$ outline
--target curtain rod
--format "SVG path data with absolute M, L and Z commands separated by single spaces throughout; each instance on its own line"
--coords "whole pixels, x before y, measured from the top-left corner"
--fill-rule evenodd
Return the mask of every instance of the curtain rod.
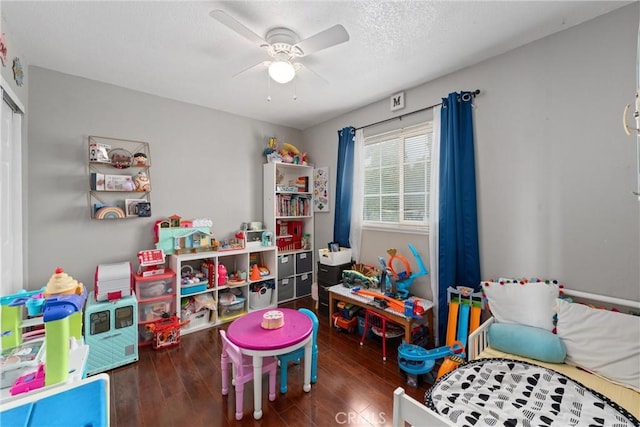
M 355 128 L 358 130 L 366 128 L 387 122 L 393 120 L 402 120 L 402 118 L 413 114 L 428 110 L 438 106 L 442 105 L 442 103 L 439 103 L 426 107 L 394 117 L 393 117 L 376 122 Z M 477 96 L 481 92 L 478 88 L 477 90 L 470 92 L 473 97 Z

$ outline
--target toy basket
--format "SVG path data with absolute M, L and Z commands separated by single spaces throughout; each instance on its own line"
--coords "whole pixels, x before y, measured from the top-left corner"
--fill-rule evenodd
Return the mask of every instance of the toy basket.
M 181 269 L 181 277 L 180 281 L 181 287 L 181 295 L 188 295 L 200 292 L 205 291 L 209 285 L 209 280 L 205 272 L 199 271 L 194 271 L 193 267 L 189 265 L 184 265 Z
M 235 297 L 233 301 L 227 301 L 219 300 L 219 315 L 225 317 L 235 316 L 243 311 L 244 309 L 245 298 L 241 297 Z
M 175 346 L 179 344 L 180 340 L 180 332 L 181 324 L 180 319 L 176 316 L 171 316 L 171 317 L 158 320 L 147 325 L 148 329 L 153 332 L 152 347 L 155 350 Z

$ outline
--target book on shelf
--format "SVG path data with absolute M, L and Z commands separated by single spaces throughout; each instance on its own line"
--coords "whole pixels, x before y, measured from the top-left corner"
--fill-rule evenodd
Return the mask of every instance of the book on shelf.
M 132 177 L 128 175 L 105 175 L 105 182 L 104 189 L 107 191 L 126 191 L 130 192 L 135 190 L 135 188 Z
M 91 179 L 91 190 L 102 191 L 106 190 L 105 189 L 105 175 L 101 173 L 92 172 L 90 175 Z

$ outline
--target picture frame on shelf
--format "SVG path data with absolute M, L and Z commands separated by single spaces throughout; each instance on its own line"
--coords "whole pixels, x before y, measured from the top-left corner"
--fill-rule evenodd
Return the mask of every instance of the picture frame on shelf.
M 144 202 L 139 202 L 137 206 L 138 208 L 138 217 L 150 217 L 151 215 L 151 206 L 150 202 L 145 200 Z
M 147 203 L 149 202 L 145 199 L 125 199 L 125 208 L 126 216 L 129 217 L 136 217 L 140 216 L 139 213 L 140 204 L 143 203 Z

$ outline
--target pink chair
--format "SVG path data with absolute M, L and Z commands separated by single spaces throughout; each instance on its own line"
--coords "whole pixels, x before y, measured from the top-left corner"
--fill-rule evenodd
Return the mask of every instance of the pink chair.
M 233 378 L 232 384 L 235 386 L 236 410 L 235 416 L 237 420 L 241 420 L 243 416 L 243 406 L 244 384 L 253 380 L 253 366 L 252 357 L 243 355 L 239 347 L 233 343 L 227 338 L 225 330 L 220 329 L 220 334 L 222 338 L 223 346 L 221 357 L 222 381 L 222 394 L 227 396 L 229 387 L 229 365 L 233 366 L 232 374 Z M 263 358 L 263 374 L 269 373 L 269 400 L 274 402 L 276 395 L 276 384 L 277 358 L 273 356 Z

